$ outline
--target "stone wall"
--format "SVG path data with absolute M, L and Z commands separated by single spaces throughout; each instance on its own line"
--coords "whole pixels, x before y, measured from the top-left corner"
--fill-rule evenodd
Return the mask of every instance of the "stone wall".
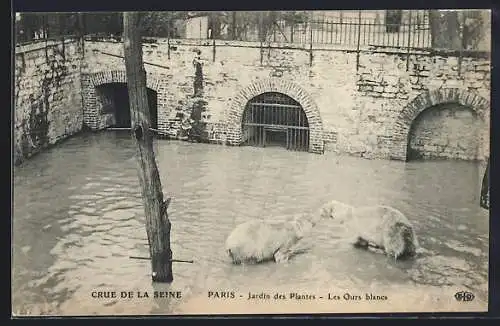
M 204 99 L 208 102 L 206 120 L 211 140 L 237 144 L 241 138 L 241 115 L 248 100 L 260 92 L 271 91 L 280 91 L 301 103 L 311 124 L 311 139 L 312 151 L 319 152 L 325 150 L 371 158 L 386 158 L 405 159 L 409 129 L 414 119 L 425 109 L 422 105 L 435 105 L 452 100 L 467 106 L 474 106 L 483 134 L 478 157 L 482 158 L 488 151 L 490 68 L 489 57 L 463 57 L 460 61 L 456 54 L 421 52 L 407 53 L 384 49 L 362 49 L 359 55 L 352 49 L 343 50 L 329 46 L 302 47 L 279 44 L 267 44 L 262 48 L 256 43 L 212 41 L 206 43 L 184 40 L 158 40 L 154 43 L 145 44 L 143 55 L 149 78 L 163 82 L 165 87 L 159 95 L 163 100 L 158 109 L 159 129 L 174 134 L 179 126 L 178 112 L 186 112 L 193 97 L 195 68 L 192 61 L 199 49 L 203 61 Z M 123 45 L 116 42 L 87 42 L 84 74 L 89 76 L 114 71 L 115 76 L 124 75 L 124 59 L 117 57 L 123 55 Z M 418 110 L 412 111 L 415 115 L 407 115 L 408 107 L 414 100 L 433 92 L 452 94 L 450 98 L 437 96 L 435 101 L 420 102 Z
M 147 88 L 157 92 L 158 130 L 173 136 L 178 135 L 182 117 L 189 116 L 192 104 L 201 99 L 194 97 L 195 69 L 193 62 L 199 49 L 202 63 L 203 87 L 202 100 L 206 102 L 207 111 L 202 114 L 210 141 L 238 145 L 241 141 L 241 117 L 246 104 L 252 97 L 264 92 L 274 91 L 286 94 L 302 105 L 310 126 L 310 151 L 319 153 L 330 151 L 369 158 L 407 159 L 408 139 L 413 137 L 421 142 L 425 137 L 410 136 L 410 130 L 420 114 L 429 108 L 439 110 L 439 104 L 454 103 L 467 107 L 474 112 L 474 133 L 478 135 L 476 158 L 487 156 L 489 151 L 490 83 L 490 57 L 466 55 L 459 59 L 457 53 L 405 52 L 382 48 L 374 49 L 362 48 L 359 55 L 356 50 L 329 46 L 304 46 L 285 44 L 266 44 L 261 48 L 259 43 L 242 42 L 178 40 L 155 39 L 143 44 L 143 57 L 147 74 Z M 52 121 L 49 128 L 52 141 L 76 130 L 77 121 L 94 130 L 105 128 L 113 123 L 113 113 L 105 108 L 113 105 L 105 85 L 109 83 L 126 83 L 126 77 L 122 43 L 114 41 L 94 41 L 86 40 L 83 53 L 76 42 L 66 48 L 74 54 L 64 60 L 56 54 L 54 62 L 58 62 L 55 71 L 65 71 L 62 86 L 52 87 L 50 92 L 56 92 L 64 86 L 68 89 L 68 98 L 56 98 L 55 109 L 65 107 L 65 113 L 58 119 L 66 121 L 65 115 L 76 119 L 67 126 L 69 131 L 61 130 L 61 123 Z M 15 67 L 22 73 L 17 77 L 20 96 L 16 96 L 25 118 L 18 120 L 18 129 L 27 130 L 20 121 L 25 121 L 29 111 L 25 94 L 33 94 L 34 98 L 41 98 L 40 86 L 34 91 L 25 85 L 34 82 L 41 85 L 43 79 L 33 71 L 44 61 L 34 55 L 26 61 L 39 63 L 26 72 L 21 71 L 22 61 L 18 55 Z M 438 149 L 451 157 L 470 157 L 471 149 L 457 154 L 457 148 Z M 18 137 L 18 149 L 30 138 Z M 81 114 L 82 103 L 75 104 L 80 92 L 83 104 L 83 119 Z M 33 52 L 43 54 L 43 49 Z
M 440 110 L 439 104 L 456 103 L 468 107 L 476 113 L 480 123 L 474 125 L 480 129 L 473 132 L 481 135 L 481 140 L 477 158 L 481 159 L 488 155 L 489 148 L 490 92 L 490 64 L 488 58 L 462 58 L 461 63 L 454 54 L 423 53 L 407 55 L 394 53 L 373 53 L 369 55 L 361 55 L 357 83 L 358 94 L 355 106 L 359 111 L 359 117 L 357 121 L 359 133 L 350 135 L 350 138 L 358 143 L 360 148 L 366 150 L 365 155 L 377 157 L 391 157 L 397 159 L 405 159 L 409 132 L 411 126 L 420 113 L 432 107 L 432 110 Z
M 477 158 L 481 139 L 478 133 L 481 129 L 480 121 L 474 111 L 466 107 L 452 103 L 448 103 L 436 108 L 431 108 L 422 112 L 414 121 L 410 130 L 409 141 L 408 155 L 410 159 L 441 159 L 446 158 L 466 160 L 473 160 Z
M 15 63 L 14 132 L 13 152 L 15 165 L 43 149 L 81 130 L 83 118 L 83 110 L 81 94 L 80 72 L 82 57 L 81 43 L 73 40 L 69 40 L 64 43 L 60 42 L 35 43 L 15 48 Z

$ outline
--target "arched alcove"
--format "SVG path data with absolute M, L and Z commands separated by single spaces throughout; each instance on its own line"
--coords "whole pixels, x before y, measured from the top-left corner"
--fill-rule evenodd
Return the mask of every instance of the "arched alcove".
M 475 116 L 480 122 L 480 130 L 474 130 L 482 139 L 482 141 L 488 141 L 483 134 L 488 130 L 486 122 L 490 105 L 488 101 L 475 93 L 462 89 L 453 88 L 447 89 L 440 88 L 422 93 L 405 106 L 398 116 L 392 132 L 392 140 L 391 159 L 408 161 L 408 144 L 410 140 L 410 132 L 415 121 L 421 113 L 432 107 L 432 112 L 440 112 L 433 109 L 443 107 L 439 105 L 446 105 L 453 104 L 460 108 L 466 108 L 473 111 Z M 415 122 L 418 124 L 419 120 Z

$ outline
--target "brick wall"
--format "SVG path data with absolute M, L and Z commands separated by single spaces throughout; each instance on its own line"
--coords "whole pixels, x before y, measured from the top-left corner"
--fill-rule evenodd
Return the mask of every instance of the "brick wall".
M 15 57 L 15 89 L 14 126 L 13 130 L 14 136 L 13 152 L 15 165 L 43 149 L 81 130 L 83 118 L 83 109 L 81 97 L 80 69 L 82 58 L 81 43 L 69 40 L 63 44 L 51 42 L 31 44 L 16 48 Z

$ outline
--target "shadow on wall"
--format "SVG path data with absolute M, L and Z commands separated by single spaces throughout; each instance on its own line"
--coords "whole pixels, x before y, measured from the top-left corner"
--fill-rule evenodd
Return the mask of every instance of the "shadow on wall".
M 109 127 L 127 128 L 131 127 L 131 120 L 129 100 L 128 89 L 126 83 L 106 83 L 108 84 L 103 84 L 97 87 L 97 92 L 102 104 L 101 114 L 113 114 L 115 119 L 115 123 Z M 155 129 L 157 129 L 158 114 L 157 111 L 157 92 L 147 87 L 147 95 L 149 107 L 150 119 L 150 126 Z

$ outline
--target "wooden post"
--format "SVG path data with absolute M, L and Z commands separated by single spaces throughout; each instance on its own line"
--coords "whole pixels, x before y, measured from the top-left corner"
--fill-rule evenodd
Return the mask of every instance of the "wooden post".
M 486 169 L 483 177 L 481 190 L 480 197 L 480 207 L 484 208 L 485 209 L 489 209 L 490 207 L 490 190 L 489 173 L 490 159 L 488 158 Z
M 231 28 L 232 32 L 232 40 L 236 40 L 237 36 L 237 30 L 236 26 L 237 22 L 236 15 L 236 11 L 233 11 L 232 14 L 232 24 Z
M 170 233 L 171 225 L 168 217 L 167 210 L 170 198 L 164 201 L 161 183 L 152 144 L 152 137 L 149 131 L 150 123 L 149 110 L 146 89 L 146 74 L 143 63 L 142 54 L 142 42 L 140 33 L 138 12 L 125 12 L 123 16 L 124 34 L 124 49 L 128 91 L 130 104 L 132 137 L 136 147 L 136 158 L 138 165 L 138 175 L 145 209 L 146 227 L 152 266 L 152 282 L 173 282 L 172 269 L 172 253 L 170 247 Z

